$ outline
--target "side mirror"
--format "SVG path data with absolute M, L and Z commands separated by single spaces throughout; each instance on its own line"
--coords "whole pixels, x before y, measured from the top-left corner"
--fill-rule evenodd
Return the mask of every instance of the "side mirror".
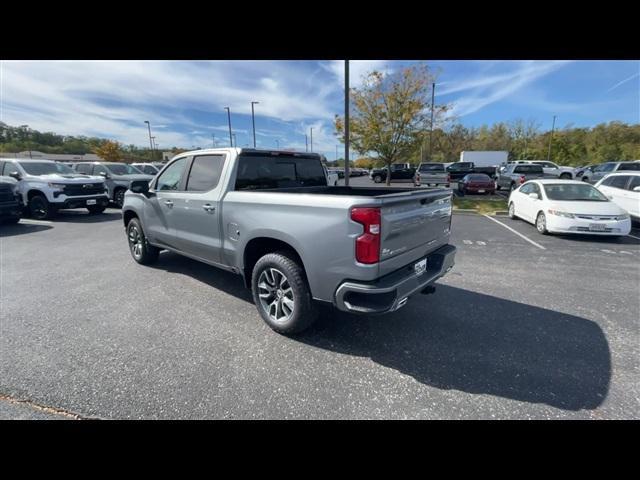
M 8 176 L 13 178 L 17 180 L 18 181 L 20 181 L 22 177 L 21 178 L 21 174 L 17 171 L 12 171 L 14 172 L 10 172 Z
M 109 179 L 111 178 L 109 174 L 106 172 L 99 172 L 99 174 L 97 175 L 99 175 L 105 178 L 105 179 Z
M 539 199 L 539 195 L 536 193 L 529 193 L 528 196 L 532 199 L 537 200 Z
M 145 196 L 149 194 L 149 182 L 145 180 L 134 180 L 136 181 L 132 181 L 129 188 L 132 192 L 141 194 L 145 195 Z

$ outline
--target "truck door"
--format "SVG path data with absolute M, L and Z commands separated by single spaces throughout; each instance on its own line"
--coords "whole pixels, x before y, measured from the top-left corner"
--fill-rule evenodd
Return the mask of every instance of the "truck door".
M 174 201 L 174 222 L 177 248 L 184 252 L 210 262 L 221 263 L 221 252 L 222 244 L 220 214 L 220 198 L 222 194 L 221 175 L 226 158 L 226 154 L 195 155 L 187 166 L 185 173 L 186 179 L 184 190 Z
M 143 227 L 147 235 L 153 242 L 171 247 L 176 248 L 174 219 L 175 207 L 184 188 L 184 171 L 190 157 L 182 157 L 170 164 L 157 179 L 153 181 L 150 195 L 145 203 L 144 212 L 144 222 Z

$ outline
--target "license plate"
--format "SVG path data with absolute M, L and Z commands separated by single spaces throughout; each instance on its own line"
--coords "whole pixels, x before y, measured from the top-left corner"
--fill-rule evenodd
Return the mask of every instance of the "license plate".
M 485 193 L 485 190 L 484 189 L 480 189 L 479 188 L 478 193 Z
M 89 205 L 95 205 L 96 203 L 96 199 L 90 199 L 86 201 L 86 204 Z
M 602 224 L 590 224 L 589 226 L 589 230 L 592 231 L 605 231 L 606 227 L 606 225 Z
M 426 270 L 427 264 L 427 259 L 424 259 L 414 264 L 414 270 L 417 276 L 419 276 L 423 274 Z

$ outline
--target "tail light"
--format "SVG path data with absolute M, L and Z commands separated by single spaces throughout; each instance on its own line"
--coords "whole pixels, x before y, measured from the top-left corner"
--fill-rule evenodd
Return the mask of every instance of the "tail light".
M 522 185 L 525 181 L 525 177 L 526 176 L 522 175 L 520 177 L 520 182 Z
M 363 225 L 363 234 L 356 238 L 355 253 L 356 259 L 359 263 L 368 264 L 373 264 L 379 262 L 380 256 L 380 251 L 381 215 L 380 208 L 353 208 L 351 211 L 351 219 L 355 222 L 359 223 Z
M 449 173 L 447 175 L 447 182 L 450 183 L 451 181 L 451 177 Z

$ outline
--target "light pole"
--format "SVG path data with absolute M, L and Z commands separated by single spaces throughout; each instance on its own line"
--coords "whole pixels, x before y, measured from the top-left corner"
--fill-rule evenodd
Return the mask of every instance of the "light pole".
M 435 87 L 436 83 L 432 83 L 432 94 L 431 111 L 430 132 L 429 158 L 429 162 L 433 161 L 432 160 L 432 139 L 433 131 L 434 113 L 434 109 Z
M 556 115 L 553 116 L 553 121 L 552 126 L 551 133 L 549 141 L 548 154 L 547 161 L 551 161 L 551 151 L 552 141 L 554 130 L 555 125 Z
M 306 133 L 305 134 L 305 151 L 308 152 L 308 137 Z
M 254 150 L 256 147 L 256 142 L 255 123 L 254 108 L 254 104 L 258 104 L 260 103 L 256 101 L 252 101 L 251 104 L 252 117 L 253 135 L 253 144 Z
M 150 150 L 151 158 L 152 160 L 153 158 L 153 147 L 151 134 L 150 123 L 149 121 L 145 121 L 144 124 L 145 122 L 148 126 L 149 138 L 150 146 L 151 152 Z
M 276 140 L 277 149 L 281 148 L 279 146 L 279 140 L 276 139 L 275 142 Z
M 233 135 L 233 142 L 232 146 L 238 147 L 237 146 L 237 140 L 235 132 Z
M 345 139 L 345 186 L 349 186 L 349 142 L 349 76 L 349 60 L 345 60 Z
M 313 151 L 313 127 L 311 127 L 310 130 L 310 149 L 312 153 Z
M 232 148 L 233 146 L 232 131 L 231 126 L 230 111 L 229 107 L 224 107 L 225 110 L 227 110 L 228 116 L 228 121 L 229 135 L 231 146 Z

